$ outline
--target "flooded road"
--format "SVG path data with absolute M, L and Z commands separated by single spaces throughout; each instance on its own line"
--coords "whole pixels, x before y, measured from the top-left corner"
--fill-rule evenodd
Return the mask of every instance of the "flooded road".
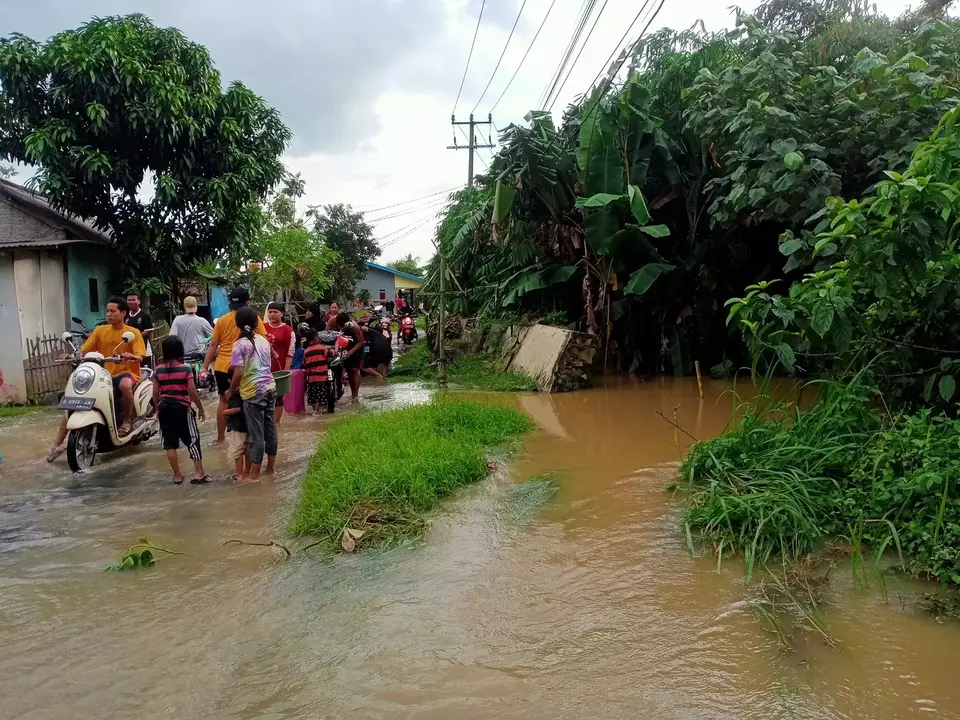
M 83 477 L 39 460 L 56 426 L 54 417 L 0 425 L 0 698 L 0 718 L 336 718 L 900 718 L 916 716 L 960 718 L 960 694 L 955 657 L 960 627 L 936 622 L 895 600 L 916 588 L 891 585 L 889 605 L 874 592 L 856 591 L 842 566 L 834 572 L 825 620 L 838 649 L 810 641 L 798 652 L 782 652 L 746 606 L 742 569 L 737 563 L 690 557 L 678 525 L 679 502 L 666 492 L 689 440 L 655 414 L 660 410 L 699 438 L 720 433 L 731 409 L 726 384 L 708 384 L 706 401 L 698 400 L 695 381 L 664 379 L 645 384 L 623 383 L 567 395 L 524 395 L 516 400 L 538 423 L 503 475 L 458 493 L 436 518 L 424 543 L 385 552 L 328 558 L 256 547 L 219 546 L 228 539 L 298 543 L 284 534 L 304 463 L 325 420 L 285 417 L 278 476 L 257 486 L 173 487 L 162 452 L 156 445 L 111 458 Z M 142 572 L 104 573 L 100 570 L 142 535 L 183 553 Z M 555 472 L 559 490 L 527 508 L 517 500 L 516 482 Z M 422 400 L 422 392 L 402 386 L 364 389 L 364 404 L 375 407 Z M 229 470 L 218 450 L 206 450 L 209 471 L 222 478 Z

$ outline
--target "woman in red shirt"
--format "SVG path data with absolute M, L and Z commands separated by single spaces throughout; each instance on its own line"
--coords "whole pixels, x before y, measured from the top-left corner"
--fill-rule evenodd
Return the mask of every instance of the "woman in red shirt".
M 272 351 L 271 371 L 275 372 L 290 369 L 294 353 L 295 343 L 293 330 L 290 325 L 283 323 L 283 305 L 272 301 L 267 308 L 267 321 L 265 328 Z M 275 422 L 278 426 L 283 413 L 283 402 L 278 402 L 275 409 Z

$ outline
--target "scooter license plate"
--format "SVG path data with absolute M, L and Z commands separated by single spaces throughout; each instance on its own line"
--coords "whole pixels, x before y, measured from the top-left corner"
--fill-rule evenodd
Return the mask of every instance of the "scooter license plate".
M 84 411 L 91 410 L 94 406 L 94 398 L 70 397 L 68 396 L 61 399 L 58 405 L 59 409 L 78 411 Z

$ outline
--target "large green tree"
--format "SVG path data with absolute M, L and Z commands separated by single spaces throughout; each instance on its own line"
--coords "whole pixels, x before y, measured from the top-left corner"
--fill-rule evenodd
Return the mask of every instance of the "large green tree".
M 158 278 L 169 287 L 199 261 L 208 260 L 255 236 L 261 225 L 260 203 L 284 174 L 280 158 L 291 136 L 277 113 L 241 83 L 232 83 L 225 91 L 207 50 L 173 28 L 158 28 L 144 15 L 95 19 L 76 29 L 62 32 L 42 43 L 16 33 L 0 40 L 0 158 L 38 167 L 33 181 L 56 207 L 89 220 L 114 236 L 120 281 Z
M 322 207 L 311 207 L 307 212 L 307 217 L 314 221 L 314 230 L 325 239 L 327 246 L 339 255 L 339 259 L 330 270 L 332 283 L 329 293 L 331 297 L 341 299 L 351 299 L 359 282 L 366 272 L 364 262 L 377 257 L 381 252 L 374 236 L 372 227 L 366 222 L 362 213 L 354 211 L 349 205 L 335 204 Z

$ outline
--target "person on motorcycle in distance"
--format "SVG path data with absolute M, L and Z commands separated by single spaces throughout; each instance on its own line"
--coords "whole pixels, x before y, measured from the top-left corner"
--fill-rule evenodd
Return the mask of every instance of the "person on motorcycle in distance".
M 130 434 L 136 422 L 133 390 L 141 375 L 141 365 L 145 358 L 146 352 L 143 337 L 137 329 L 126 324 L 127 304 L 122 298 L 113 298 L 107 302 L 106 311 L 107 324 L 96 327 L 81 348 L 81 355 L 96 351 L 106 357 L 111 357 L 116 349 L 123 360 L 119 362 L 106 363 L 113 379 L 114 391 L 121 393 L 123 406 L 123 419 L 118 431 L 119 436 Z M 131 332 L 135 339 L 129 344 L 122 339 L 123 332 Z

